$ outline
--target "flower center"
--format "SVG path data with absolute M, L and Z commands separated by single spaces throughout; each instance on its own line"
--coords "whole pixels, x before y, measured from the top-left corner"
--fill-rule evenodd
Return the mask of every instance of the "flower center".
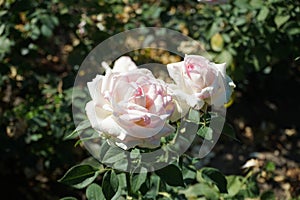
M 135 92 L 134 96 L 137 97 L 142 96 L 143 95 L 143 91 L 141 87 L 139 85 Z
M 188 64 L 187 67 L 188 72 L 189 71 L 194 69 L 194 65 L 192 64 Z
M 190 72 L 193 70 L 194 70 L 195 66 L 193 64 L 189 63 L 186 65 L 186 71 L 189 78 L 191 78 Z
M 145 115 L 146 116 L 144 116 L 139 120 L 134 123 L 138 125 L 141 126 L 145 126 L 149 125 L 151 121 L 150 117 L 149 117 Z

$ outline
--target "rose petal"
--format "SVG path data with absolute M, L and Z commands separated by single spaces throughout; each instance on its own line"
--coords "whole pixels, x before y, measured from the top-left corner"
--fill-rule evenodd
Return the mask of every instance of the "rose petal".
M 92 101 L 91 101 L 87 103 L 85 108 L 87 116 L 91 124 L 92 128 L 96 129 L 97 131 L 101 132 L 101 128 L 99 126 L 97 119 L 96 111 L 95 110 L 95 103 Z
M 183 81 L 183 73 L 182 69 L 184 66 L 184 62 L 182 61 L 183 62 L 179 62 L 168 64 L 167 65 L 167 69 L 170 76 L 174 81 L 177 85 L 179 85 L 184 88 L 185 88 L 183 84 L 184 84 Z
M 226 75 L 226 63 L 219 64 L 215 64 L 214 62 L 214 66 L 221 72 L 223 77 L 227 76 Z
M 100 93 L 100 89 L 102 84 L 103 78 L 103 76 L 99 75 L 98 75 L 91 81 L 93 82 L 88 82 L 87 84 L 89 92 L 93 100 L 96 101 L 100 100 L 101 101 L 103 100 L 101 95 Z
M 118 124 L 125 130 L 126 130 L 129 135 L 139 138 L 148 138 L 160 132 L 164 125 L 165 121 L 165 119 L 161 119 L 162 116 L 159 116 L 147 113 L 147 117 L 149 118 L 150 123 L 144 126 L 138 125 L 142 123 L 137 123 L 138 121 L 143 119 L 142 118 L 146 115 L 139 115 L 141 114 L 137 112 L 133 113 L 135 111 L 131 111 L 132 113 L 128 114 L 124 114 L 118 117 L 117 120 Z M 137 117 L 141 116 L 140 117 L 140 118 Z
M 96 115 L 95 107 L 94 102 L 91 101 L 87 103 L 86 107 L 86 111 L 88 118 L 91 123 L 92 128 L 93 128 L 99 132 L 104 132 L 102 133 L 108 134 L 112 136 L 116 137 L 121 134 L 125 132 L 127 132 L 121 128 L 114 120 L 112 115 L 110 115 L 106 117 L 100 117 Z
M 132 70 L 137 69 L 137 68 L 136 64 L 132 61 L 130 57 L 126 56 L 123 56 L 121 57 L 115 61 L 112 71 L 113 72 L 127 72 Z

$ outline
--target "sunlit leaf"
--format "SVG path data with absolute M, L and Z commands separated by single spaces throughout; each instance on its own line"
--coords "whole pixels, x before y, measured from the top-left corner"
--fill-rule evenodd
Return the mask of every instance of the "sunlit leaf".
M 211 47 L 214 51 L 219 52 L 222 50 L 224 45 L 224 41 L 222 35 L 219 33 L 215 33 L 217 34 L 213 35 L 210 41 Z
M 213 131 L 210 127 L 204 126 L 203 126 L 197 131 L 197 135 L 207 140 L 211 140 L 212 139 Z
M 264 21 L 267 17 L 269 13 L 269 8 L 266 6 L 262 7 L 262 8 L 259 13 L 257 17 L 257 20 L 260 21 Z
M 187 199 L 199 199 L 196 197 L 200 197 L 205 196 L 206 198 L 204 199 L 210 199 L 215 200 L 219 199 L 219 195 L 217 189 L 213 188 L 215 187 L 210 187 L 208 184 L 204 183 L 198 183 L 193 185 L 192 185 L 188 187 L 188 188 L 184 190 L 180 190 L 180 193 L 184 194 Z
M 110 147 L 105 153 L 105 154 L 102 160 L 103 163 L 107 163 L 111 164 L 123 159 L 127 158 L 125 152 L 121 148 L 117 147 Z
M 94 183 L 90 185 L 87 188 L 86 192 L 86 196 L 88 200 L 103 200 L 105 199 L 102 189 L 98 184 Z
M 64 138 L 64 140 L 73 139 L 79 136 L 78 134 L 83 130 L 86 129 L 91 126 L 89 120 L 85 120 L 79 123 L 79 124 L 73 132 L 68 135 L 67 134 Z
M 280 27 L 289 20 L 290 16 L 288 15 L 276 15 L 274 19 L 274 21 L 278 29 Z
M 233 176 L 228 176 L 226 177 L 227 183 L 228 196 L 235 196 L 240 190 L 243 186 L 243 177 L 239 176 L 231 175 Z
M 199 111 L 194 109 L 190 109 L 188 115 L 188 121 L 190 121 L 194 123 L 198 123 L 200 120 L 200 115 Z
M 147 175 L 147 170 L 144 168 L 140 168 L 142 169 L 138 172 L 140 173 L 135 173 L 131 175 L 131 188 L 134 193 L 136 193 L 140 188 L 142 184 L 146 181 Z

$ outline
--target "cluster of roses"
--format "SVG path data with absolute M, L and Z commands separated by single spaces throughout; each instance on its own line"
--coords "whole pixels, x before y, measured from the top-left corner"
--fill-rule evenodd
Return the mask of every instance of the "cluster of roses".
M 174 80 L 175 84 L 167 84 L 163 80 L 157 79 L 153 76 L 152 72 L 144 68 L 138 68 L 134 62 L 129 57 L 123 56 L 116 60 L 112 69 L 105 63 L 101 64 L 107 69 L 105 75 L 97 75 L 95 79 L 87 84 L 92 100 L 86 104 L 86 112 L 89 120 L 92 126 L 101 136 L 106 138 L 109 144 L 116 145 L 125 150 L 136 147 L 155 148 L 160 146 L 161 137 L 167 136 L 176 130 L 170 123 L 180 119 L 192 108 L 200 110 L 206 104 L 216 106 L 223 106 L 228 101 L 235 86 L 231 79 L 226 74 L 226 68 L 225 64 L 216 64 L 201 56 L 193 55 L 186 55 L 184 61 L 175 63 L 168 64 L 167 67 L 170 77 Z

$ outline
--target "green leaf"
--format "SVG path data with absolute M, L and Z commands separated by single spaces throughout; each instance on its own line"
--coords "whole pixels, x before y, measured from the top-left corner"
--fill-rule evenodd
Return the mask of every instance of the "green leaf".
M 51 15 L 53 16 L 50 16 L 51 21 L 52 21 L 55 26 L 59 25 L 59 19 L 55 16 Z
M 89 141 L 95 139 L 99 139 L 101 137 L 97 131 L 91 128 L 85 130 L 81 132 L 80 131 L 81 137 L 77 142 L 76 142 L 74 146 L 76 147 L 77 145 L 82 143 L 83 142 Z
M 222 133 L 223 134 L 227 136 L 232 139 L 237 140 L 235 141 L 239 141 L 239 140 L 236 136 L 235 130 L 234 129 L 232 125 L 227 123 L 225 123 L 223 128 Z
M 89 165 L 76 165 L 69 169 L 63 177 L 59 180 L 58 181 L 65 184 L 69 185 L 75 188 L 80 189 L 85 187 L 94 181 L 98 174 L 98 169 L 95 168 Z
M 140 172 L 136 174 L 132 174 L 131 179 L 131 188 L 133 193 L 136 193 L 140 188 L 142 184 L 146 181 L 147 175 L 147 170 L 145 168 L 141 168 Z
M 48 37 L 52 36 L 52 30 L 47 26 L 46 25 L 42 25 L 41 28 L 41 33 L 46 37 Z
M 101 144 L 99 156 L 101 162 L 103 163 L 103 159 L 106 153 L 109 149 L 110 148 L 112 147 L 106 142 L 108 141 L 105 141 Z
M 94 184 L 89 185 L 86 191 L 86 196 L 88 200 L 104 200 L 105 198 L 101 187 L 97 184 L 93 183 Z
M 123 149 L 122 151 L 122 149 L 118 147 L 113 147 L 111 145 L 105 153 L 103 157 L 102 162 L 105 163 L 111 164 L 124 159 L 126 158 L 126 154 L 125 153 Z
M 267 191 L 263 193 L 260 198 L 262 200 L 275 200 L 276 199 L 275 195 L 273 191 Z
M 218 33 L 220 28 L 219 24 L 219 21 L 214 21 L 211 26 L 208 30 L 206 34 L 209 40 L 215 33 L 216 35 L 217 31 Z
M 261 8 L 263 5 L 263 1 L 259 0 L 251 0 L 250 3 L 250 5 L 254 8 Z
M 288 34 L 291 35 L 295 35 L 300 34 L 300 28 L 298 27 L 291 27 L 293 28 L 289 28 L 287 31 Z
M 235 26 L 241 26 L 247 23 L 247 19 L 244 17 L 240 16 L 238 19 L 237 17 L 234 23 Z
M 188 184 L 193 182 L 195 180 L 196 176 L 196 169 L 195 169 L 190 166 L 186 167 L 187 166 L 183 166 L 182 172 L 184 181 Z
M 135 148 L 136 149 L 133 149 L 130 153 L 130 158 L 132 159 L 136 159 L 141 157 L 141 155 L 140 150 Z
M 234 1 L 234 5 L 238 6 L 237 7 L 242 9 L 251 8 L 249 4 L 249 1 L 247 0 L 241 0 L 237 1 Z
M 30 27 L 31 29 L 31 31 L 30 35 L 31 39 L 35 40 L 39 38 L 41 32 L 38 26 L 35 25 L 31 25 Z
M 209 182 L 211 182 L 215 184 L 217 186 L 221 193 L 227 193 L 227 181 L 225 177 L 218 169 L 206 167 L 201 170 L 201 175 L 203 179 Z
M 259 189 L 258 185 L 256 181 L 256 177 L 255 176 L 251 176 L 248 181 L 246 185 L 247 188 L 244 190 L 240 190 L 238 194 L 239 195 L 243 195 L 244 197 L 255 198 L 259 196 Z
M 114 163 L 112 167 L 115 169 L 122 171 L 126 171 L 128 168 L 128 162 L 129 160 L 122 158 L 124 159 L 119 160 Z
M 59 200 L 77 200 L 77 198 L 73 197 L 64 197 Z
M 254 67 L 256 72 L 260 71 L 261 68 L 258 57 L 257 56 L 253 56 L 252 59 Z
M 119 189 L 122 189 L 127 187 L 126 173 L 121 173 L 117 174 L 117 175 L 119 183 Z
M 143 195 L 145 196 L 145 197 L 149 199 L 153 199 L 153 197 L 156 197 L 158 195 L 160 186 L 160 177 L 154 174 L 152 174 L 150 178 L 150 182 L 148 178 L 145 183 L 142 185 L 141 190 L 142 193 L 147 193 Z
M 267 6 L 266 6 L 262 7 L 262 8 L 259 13 L 257 17 L 257 20 L 260 21 L 264 21 L 267 17 L 269 13 L 269 10 Z
M 73 132 L 63 138 L 63 140 L 73 139 L 79 136 L 79 132 L 85 129 L 86 129 L 91 126 L 89 120 L 85 120 L 79 123 L 79 124 Z
M 12 45 L 14 43 L 7 38 L 2 36 L 0 38 L 0 45 L 1 43 L 0 48 L 0 53 L 5 53 L 10 51 L 10 48 Z
M 48 125 L 47 121 L 44 120 L 38 117 L 35 117 L 31 119 L 41 127 L 46 127 Z
M 1 36 L 4 31 L 5 29 L 5 24 L 2 24 L 0 27 L 0 34 Z
M 200 120 L 200 115 L 199 111 L 192 109 L 190 109 L 188 115 L 188 121 L 190 121 L 194 123 L 198 123 Z
M 49 29 L 53 29 L 55 25 L 54 24 L 51 18 L 52 17 L 46 14 L 44 14 L 40 16 L 40 19 L 41 23 L 48 27 Z
M 179 193 L 184 194 L 187 199 L 196 199 L 200 196 L 204 196 L 206 197 L 205 199 L 215 200 L 219 199 L 219 195 L 217 189 L 213 187 L 211 187 L 206 183 L 197 183 L 197 184 L 189 186 L 187 189 L 179 191 Z
M 9 12 L 6 10 L 0 10 L 0 17 L 1 17 L 7 13 Z
M 172 186 L 184 186 L 184 183 L 182 173 L 180 169 L 176 165 L 172 164 L 169 165 L 163 168 L 156 171 L 155 173 L 164 181 L 169 185 Z
M 99 173 L 104 172 L 106 169 L 104 167 L 98 160 L 93 157 L 89 157 L 85 159 L 81 162 L 82 166 L 83 164 L 85 165 L 89 165 L 97 169 L 98 169 Z
M 106 199 L 112 199 L 115 195 L 118 189 L 119 185 L 118 177 L 117 177 L 116 173 L 112 170 L 107 172 L 106 172 L 103 177 L 102 186 L 102 188 L 104 195 Z
M 233 58 L 232 54 L 228 51 L 227 50 L 223 50 L 222 52 L 218 54 L 215 58 L 216 61 L 220 63 L 227 63 L 225 64 L 229 66 L 232 63 L 233 59 Z
M 275 163 L 271 161 L 270 161 L 268 162 L 267 162 L 265 167 L 266 171 L 271 172 L 275 171 L 276 167 Z
M 243 177 L 239 176 L 231 175 L 233 176 L 227 176 L 226 178 L 227 182 L 228 196 L 235 196 L 240 190 L 243 186 Z
M 288 21 L 290 17 L 289 15 L 284 15 L 286 16 L 282 15 L 276 15 L 274 19 L 274 21 L 277 27 L 278 28 Z
M 197 131 L 197 135 L 207 140 L 211 140 L 212 139 L 213 131 L 210 127 L 204 126 L 203 126 Z

